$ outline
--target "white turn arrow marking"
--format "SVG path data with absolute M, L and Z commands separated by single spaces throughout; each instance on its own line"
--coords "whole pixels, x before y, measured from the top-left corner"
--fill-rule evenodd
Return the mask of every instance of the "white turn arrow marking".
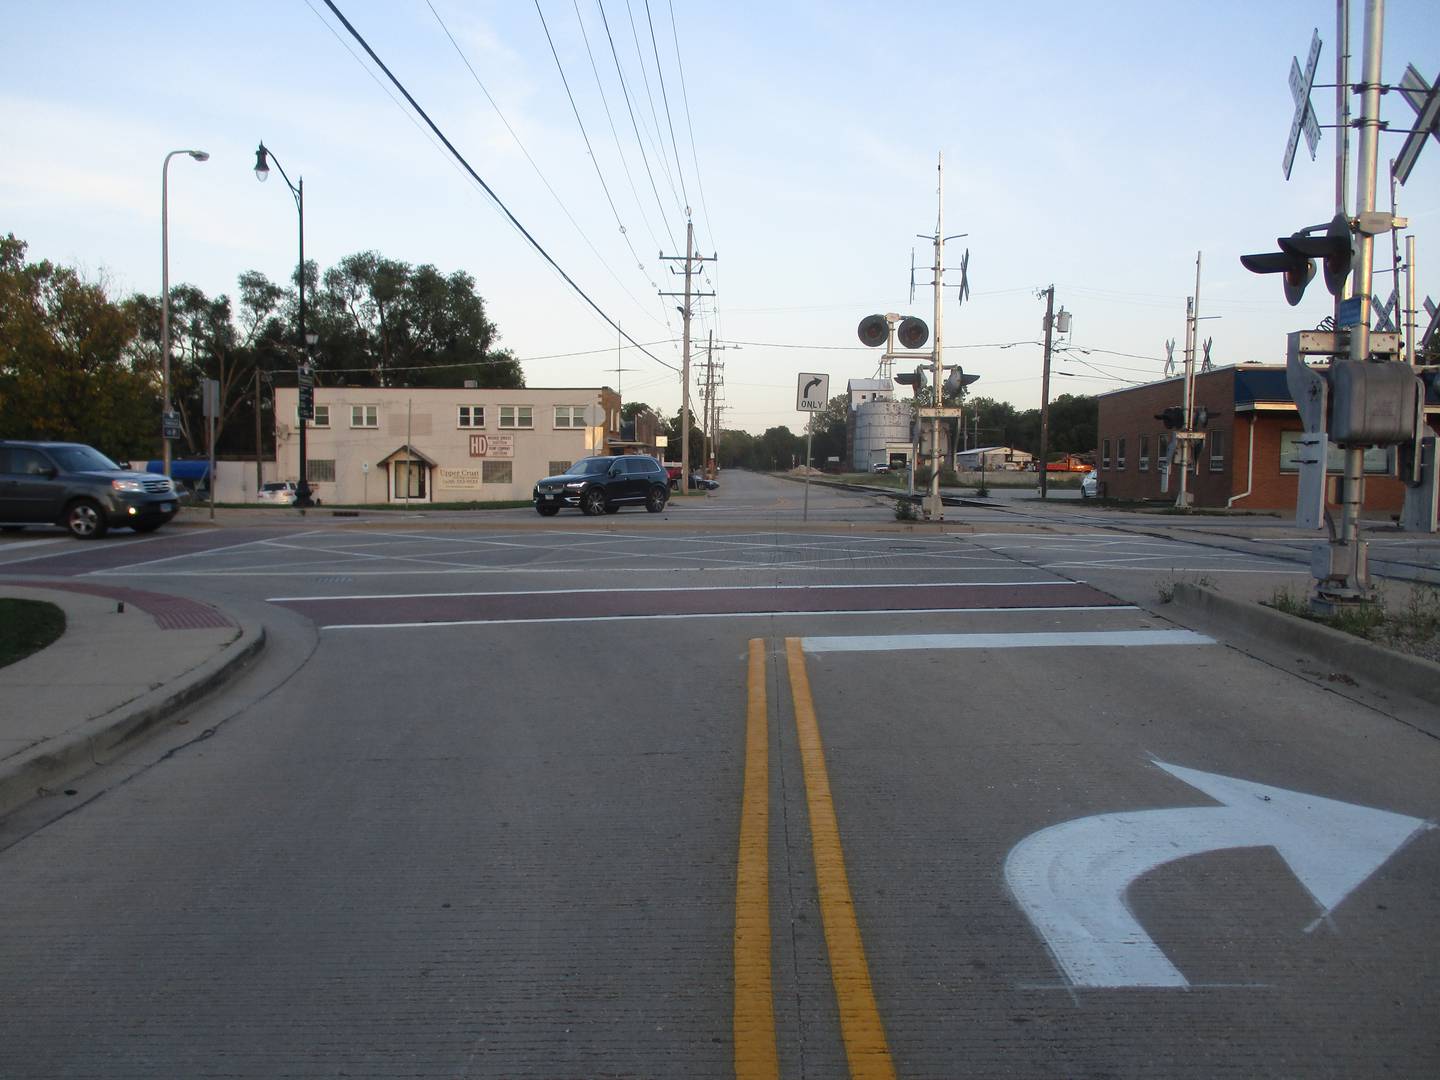
M 1125 894 L 1132 883 L 1155 868 L 1179 859 L 1221 849 L 1274 846 L 1326 914 L 1429 823 L 1412 817 L 1158 762 L 1154 763 L 1223 805 L 1106 814 L 1070 821 L 1032 834 L 1012 849 L 1005 862 L 1005 882 L 1071 982 L 1079 987 L 1186 987 L 1188 981 L 1151 940 L 1129 909 Z

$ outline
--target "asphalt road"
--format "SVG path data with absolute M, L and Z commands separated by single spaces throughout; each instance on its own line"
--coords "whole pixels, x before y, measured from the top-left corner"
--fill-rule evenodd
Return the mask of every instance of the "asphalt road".
M 1160 581 L 1185 576 L 1303 582 L 1294 565 L 1259 553 L 1092 526 L 1080 507 L 1063 520 L 966 511 L 954 532 L 895 532 L 886 502 L 773 480 L 729 474 L 721 491 L 662 515 L 421 517 L 392 526 L 322 516 L 79 545 L 37 535 L 0 549 L 6 574 L 82 575 L 207 598 L 263 619 L 272 639 L 262 663 L 159 742 L 95 773 L 69 813 L 33 812 L 0 836 L 0 1073 L 6 1076 L 969 1077 L 1434 1076 L 1440 1069 L 1435 1011 L 1440 973 L 1440 746 L 1427 733 L 1134 605 Z

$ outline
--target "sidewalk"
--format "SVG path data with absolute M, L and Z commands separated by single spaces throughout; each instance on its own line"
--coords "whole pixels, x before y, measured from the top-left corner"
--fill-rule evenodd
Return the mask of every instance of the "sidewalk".
M 0 815 L 63 786 L 66 781 L 114 757 L 127 742 L 165 720 L 233 674 L 264 645 L 264 629 L 197 601 L 134 589 L 69 582 L 23 582 L 0 578 L 0 596 L 53 602 L 66 613 L 66 630 L 54 644 L 0 671 Z

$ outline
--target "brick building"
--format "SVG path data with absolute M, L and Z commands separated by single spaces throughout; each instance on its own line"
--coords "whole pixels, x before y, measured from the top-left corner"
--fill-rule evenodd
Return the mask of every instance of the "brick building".
M 1194 376 L 1194 409 L 1209 412 L 1204 441 L 1197 444 L 1188 485 L 1197 507 L 1292 511 L 1296 505 L 1298 469 L 1294 459 L 1294 440 L 1304 429 L 1287 387 L 1284 365 L 1241 364 Z M 1106 496 L 1126 500 L 1173 499 L 1178 489 L 1178 473 L 1172 470 L 1167 491 L 1161 492 L 1170 433 L 1155 415 L 1183 401 L 1183 377 L 1174 378 L 1104 394 L 1099 397 L 1097 474 Z M 1395 476 L 1395 449 L 1374 447 L 1365 454 L 1364 508 L 1372 511 L 1398 513 L 1403 503 L 1404 486 Z M 1426 412 L 1432 428 L 1440 428 L 1440 400 L 1427 399 Z M 1331 446 L 1329 469 L 1334 476 L 1341 472 L 1341 450 Z

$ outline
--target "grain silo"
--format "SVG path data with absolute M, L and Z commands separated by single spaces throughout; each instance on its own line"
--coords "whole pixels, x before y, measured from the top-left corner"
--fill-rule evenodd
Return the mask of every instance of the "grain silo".
M 869 472 L 875 464 L 888 463 L 888 447 L 898 444 L 909 444 L 911 440 L 911 410 L 908 403 L 889 400 L 871 400 L 860 405 L 855 409 L 854 436 L 852 447 L 852 469 L 858 472 Z

